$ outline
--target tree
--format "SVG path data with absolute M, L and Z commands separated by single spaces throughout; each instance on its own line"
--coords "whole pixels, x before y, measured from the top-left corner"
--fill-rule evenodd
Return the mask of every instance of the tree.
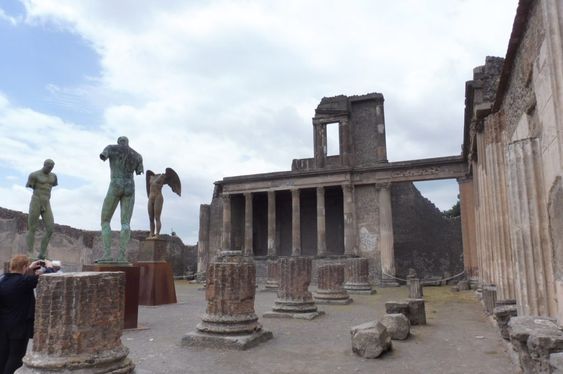
M 461 215 L 460 208 L 460 196 L 458 193 L 457 198 L 457 202 L 448 210 L 443 211 L 442 214 L 447 217 L 452 218 L 458 217 Z

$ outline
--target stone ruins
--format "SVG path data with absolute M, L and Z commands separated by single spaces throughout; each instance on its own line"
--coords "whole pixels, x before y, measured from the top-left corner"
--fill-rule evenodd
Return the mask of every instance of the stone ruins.
M 393 162 L 387 162 L 383 94 L 375 93 L 357 96 L 324 97 L 319 103 L 312 121 L 314 136 L 313 158 L 292 160 L 291 171 L 228 177 L 216 182 L 211 204 L 201 205 L 197 265 L 198 279 L 208 279 L 205 291 L 207 309 L 194 331 L 183 336 L 181 344 L 244 349 L 270 339 L 274 334 L 262 328 L 255 310 L 256 280 L 266 280 L 266 288 L 277 292 L 273 306 L 263 317 L 312 319 L 323 314 L 315 302 L 349 303 L 349 293 L 360 294 L 352 305 L 324 305 L 352 311 L 362 298 L 376 300 L 374 286 L 393 286 L 408 279 L 408 298 L 384 301 L 386 314 L 371 322 L 360 321 L 350 329 L 353 353 L 373 359 L 392 349 L 391 339 L 408 339 L 411 327 L 433 329 L 432 320 L 427 327 L 426 285 L 445 285 L 453 279 L 461 280 L 451 291 L 474 291 L 482 301 L 484 311 L 493 318 L 524 373 L 563 373 L 563 100 L 563 0 L 520 0 L 505 58 L 486 57 L 484 65 L 476 67 L 465 87 L 464 139 L 460 156 Z M 88 372 L 131 372 L 134 367 L 121 340 L 125 306 L 123 273 L 83 273 L 42 275 L 39 286 L 33 347 L 19 372 L 73 371 Z M 461 217 L 458 221 L 445 218 L 411 183 L 417 181 L 455 178 L 459 182 Z M 5 260 L 24 247 L 25 215 L 0 209 L 0 253 Z M 70 256 L 73 267 L 92 260 L 102 245 L 93 233 L 65 229 L 79 250 Z M 339 149 L 335 156 L 327 152 L 327 128 L 338 127 Z M 332 315 L 311 322 L 295 321 L 288 322 L 320 326 Z M 55 226 L 54 245 L 61 229 Z M 314 293 L 309 289 L 311 282 L 318 287 Z

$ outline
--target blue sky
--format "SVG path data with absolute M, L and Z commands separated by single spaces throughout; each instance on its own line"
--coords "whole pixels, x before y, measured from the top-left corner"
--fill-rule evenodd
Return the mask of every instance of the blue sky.
M 166 190 L 162 232 L 177 231 L 186 243 L 196 243 L 199 205 L 210 201 L 214 181 L 226 176 L 288 170 L 293 158 L 312 157 L 312 115 L 322 96 L 381 92 L 385 95 L 388 157 L 394 161 L 459 154 L 462 140 L 464 82 L 472 78 L 472 68 L 483 63 L 487 55 L 505 56 L 517 0 L 463 0 L 333 1 L 215 1 L 187 2 L 179 0 L 158 1 L 102 0 L 91 2 L 68 0 L 0 0 L 0 152 L 0 206 L 26 212 L 31 192 L 24 187 L 28 173 L 40 168 L 45 157 L 54 159 L 60 185 L 53 192 L 52 200 L 56 222 L 81 228 L 99 229 L 99 210 L 107 187 L 109 167 L 97 158 L 100 151 L 122 134 L 130 137 L 131 146 L 144 155 L 145 168 L 158 172 L 173 166 L 184 183 L 182 199 Z M 421 191 L 442 209 L 447 209 L 456 201 L 457 185 L 453 180 L 418 184 Z M 133 229 L 147 229 L 144 177 L 137 177 L 137 202 L 132 223 Z

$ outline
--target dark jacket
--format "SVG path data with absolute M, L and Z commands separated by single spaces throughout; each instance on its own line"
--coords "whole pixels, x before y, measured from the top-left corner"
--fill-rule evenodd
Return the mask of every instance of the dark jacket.
M 33 335 L 33 327 L 35 308 L 35 301 L 34 290 L 38 282 L 38 275 L 24 275 L 17 273 L 6 273 L 0 280 L 0 332 L 7 335 L 12 339 L 20 339 L 31 338 Z

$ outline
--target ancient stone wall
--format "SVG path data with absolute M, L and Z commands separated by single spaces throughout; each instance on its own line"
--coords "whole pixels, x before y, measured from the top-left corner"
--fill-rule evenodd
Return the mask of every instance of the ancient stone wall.
M 49 257 L 63 262 L 65 272 L 81 270 L 81 265 L 91 263 L 96 259 L 102 256 L 103 246 L 101 239 L 101 233 L 97 231 L 80 230 L 69 226 L 55 224 L 55 229 L 48 248 Z M 26 247 L 25 236 L 27 232 L 27 214 L 21 212 L 0 208 L 0 261 L 7 262 L 14 255 L 20 253 L 26 253 Z M 168 259 L 175 275 L 184 275 L 188 269 L 195 272 L 197 265 L 197 246 L 186 246 L 179 237 L 173 237 L 169 235 L 161 235 L 168 240 Z M 148 231 L 132 231 L 131 239 L 128 245 L 127 255 L 130 262 L 136 262 L 138 254 L 140 241 L 148 236 Z M 117 250 L 119 241 L 119 232 L 113 231 L 113 248 Z M 36 234 L 39 239 L 44 235 L 42 220 Z
M 392 185 L 392 200 L 394 241 L 396 274 L 400 278 L 405 278 L 409 268 L 414 268 L 420 278 L 434 277 L 442 277 L 446 271 L 453 275 L 463 272 L 463 254 L 461 234 L 461 224 L 459 218 L 447 218 L 429 200 L 422 196 L 412 183 L 397 183 Z
M 563 49 L 561 24 L 563 17 L 557 0 L 520 1 L 506 58 L 498 82 L 498 90 L 494 99 L 484 94 L 487 85 L 481 74 L 493 63 L 488 57 L 485 66 L 476 68 L 474 80 L 467 83 L 474 88 L 465 99 L 472 116 L 466 118 L 466 126 L 472 133 L 467 157 L 471 162 L 473 176 L 477 254 L 480 282 L 496 284 L 500 299 L 516 297 L 519 315 L 555 316 L 559 305 L 563 304 L 563 287 L 560 240 L 563 229 L 559 206 L 563 160 L 561 126 L 563 115 Z M 559 306 L 560 324 L 563 319 L 563 307 Z

